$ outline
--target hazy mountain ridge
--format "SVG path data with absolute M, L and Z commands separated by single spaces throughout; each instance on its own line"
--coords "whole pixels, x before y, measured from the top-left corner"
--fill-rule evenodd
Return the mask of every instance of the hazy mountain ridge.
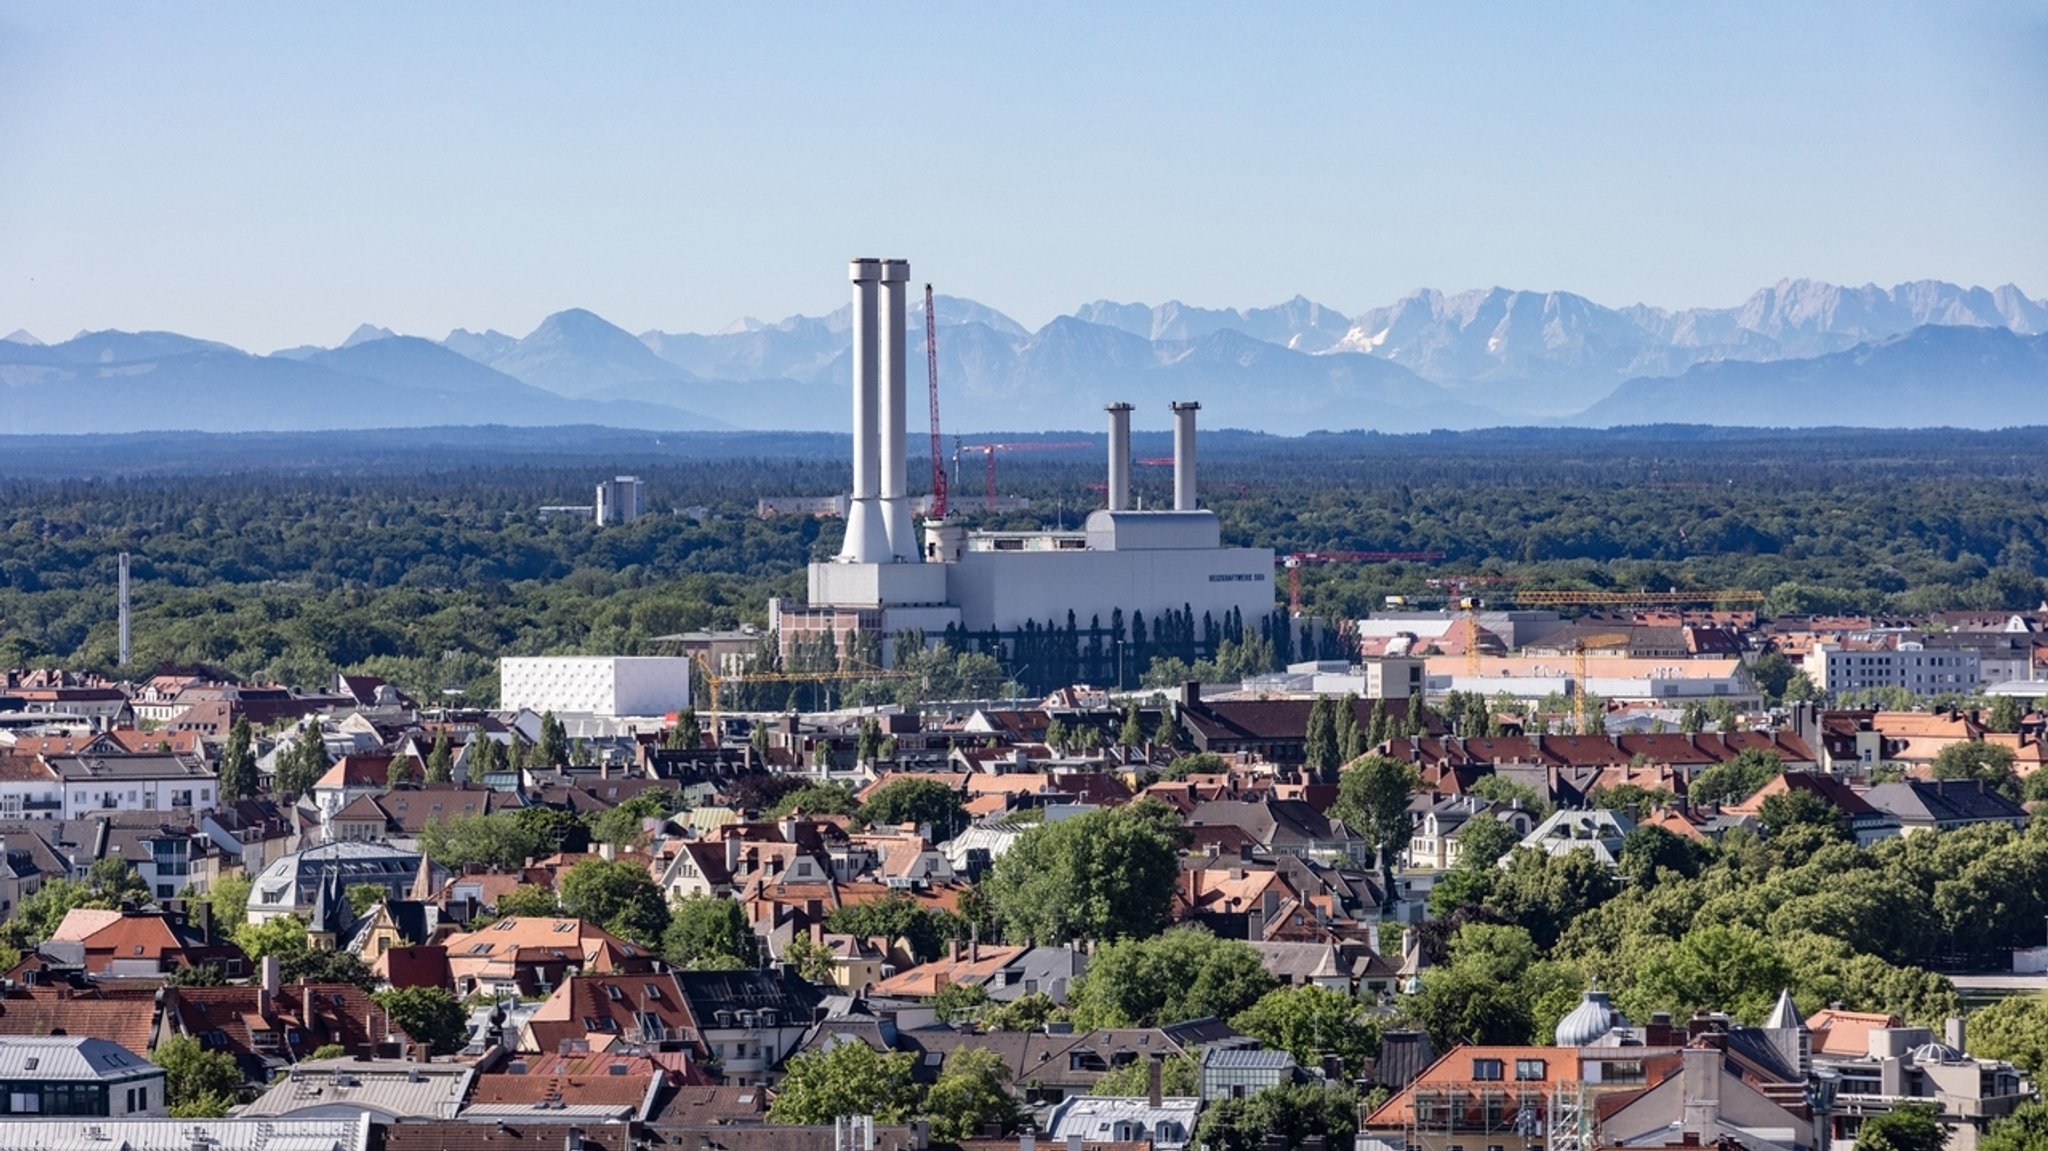
M 1838 426 L 1861 427 L 1942 426 L 1987 429 L 2036 423 L 2039 403 L 2048 392 L 2048 335 L 2021 335 L 2003 327 L 1928 325 L 1818 357 L 1764 362 L 1726 360 L 1697 364 L 1674 378 L 1636 378 L 1566 422 L 1576 426 L 1602 427 L 1679 422 L 1725 426 Z
M 1739 422 L 1851 422 L 1893 426 L 1936 415 L 1902 410 L 1885 397 L 1918 395 L 1919 380 L 1946 379 L 1993 424 L 2023 420 L 2044 384 L 2012 349 L 1939 332 L 1996 332 L 2022 339 L 2048 331 L 2048 306 L 2010 286 L 1986 290 L 1927 280 L 1883 289 L 1787 279 L 1723 309 L 1611 308 L 1571 293 L 1490 289 L 1446 295 L 1429 289 L 1350 317 L 1304 297 L 1247 310 L 1094 301 L 1033 331 L 975 300 L 937 296 L 943 423 L 948 430 L 1092 428 L 1102 403 L 1122 399 L 1140 405 L 1140 425 L 1161 420 L 1168 400 L 1200 399 L 1205 427 L 1237 426 L 1284 434 L 1324 429 L 1463 429 L 1537 420 L 1726 422 L 1685 406 L 1728 402 L 1721 389 L 1765 388 L 1782 416 L 1750 411 Z M 51 346 L 22 331 L 0 341 L 0 428 L 32 432 L 164 427 L 161 412 L 216 430 L 614 421 L 661 429 L 716 427 L 841 431 L 849 420 L 850 308 L 823 315 L 739 321 L 716 333 L 628 332 L 584 308 L 554 313 L 523 337 L 457 329 L 437 343 L 362 323 L 335 349 L 307 346 L 260 356 L 172 332 L 89 332 Z M 913 394 L 924 391 L 922 296 L 915 293 L 906 323 Z M 1867 419 L 1822 419 L 1819 409 L 1867 396 Z M 925 401 L 912 395 L 912 424 L 923 426 Z

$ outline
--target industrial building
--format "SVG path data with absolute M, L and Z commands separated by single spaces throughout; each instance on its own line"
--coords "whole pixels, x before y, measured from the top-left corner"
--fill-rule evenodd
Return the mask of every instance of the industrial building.
M 906 454 L 907 402 L 905 307 L 910 268 L 905 260 L 853 260 L 853 470 L 844 547 L 836 558 L 809 567 L 807 603 L 770 600 L 770 618 L 787 652 L 798 642 L 830 633 L 842 651 L 854 632 L 886 638 L 911 627 L 934 639 L 949 629 L 1006 644 L 1024 631 L 1074 621 L 1085 628 L 1120 619 L 1183 613 L 1187 620 L 1264 620 L 1275 608 L 1271 549 L 1223 547 L 1217 517 L 1196 504 L 1196 403 L 1174 403 L 1174 501 L 1171 510 L 1134 510 L 1131 505 L 1130 404 L 1109 404 L 1107 507 L 1092 512 L 1078 531 L 982 532 L 947 519 L 914 525 Z
M 500 659 L 500 705 L 503 709 L 610 717 L 629 716 L 658 716 L 688 705 L 690 698 L 690 661 L 687 657 L 556 656 L 548 657 L 507 657 Z

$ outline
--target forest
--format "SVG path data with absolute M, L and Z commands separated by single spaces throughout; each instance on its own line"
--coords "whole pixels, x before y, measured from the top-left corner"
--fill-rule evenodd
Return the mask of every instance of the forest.
M 765 621 L 770 596 L 802 596 L 804 564 L 837 551 L 839 522 L 754 515 L 761 494 L 829 495 L 845 487 L 844 436 L 684 436 L 568 428 L 549 437 L 510 428 L 325 435 L 14 438 L 0 442 L 0 666 L 56 665 L 133 676 L 168 667 L 208 666 L 242 677 L 312 687 L 343 669 L 381 674 L 422 697 L 491 703 L 499 654 L 653 651 L 658 635 Z M 1517 577 L 1524 588 L 1761 590 L 1767 614 L 2033 608 L 2048 598 L 2048 432 L 1743 431 L 1663 428 L 1596 432 L 1531 429 L 1404 436 L 1346 433 L 1287 439 L 1224 431 L 1203 434 L 1201 500 L 1220 516 L 1226 543 L 1296 550 L 1442 551 L 1436 563 L 1316 564 L 1300 569 L 1305 612 L 1334 620 L 1364 614 L 1392 594 L 1423 595 L 1431 578 L 1484 573 Z M 1004 455 L 997 475 L 1000 494 L 1031 498 L 1031 513 L 983 514 L 979 465 L 954 480 L 955 508 L 978 527 L 1073 527 L 1102 498 L 1099 448 Z M 1153 656 L 1193 662 L 1220 654 L 1240 664 L 1284 661 L 1265 621 L 1176 620 L 1128 674 L 1139 679 Z M 596 480 L 627 471 L 643 478 L 649 515 L 611 528 L 538 512 L 541 505 L 586 502 Z M 134 557 L 134 666 L 116 667 L 115 568 L 120 551 Z M 1135 488 L 1148 507 L 1169 499 L 1168 468 L 1140 467 Z M 1036 680 L 1077 666 L 1048 658 L 1004 671 Z M 1084 671 L 1092 621 L 1046 620 L 1053 636 L 1078 626 Z M 1170 450 L 1158 434 L 1138 436 L 1134 456 Z

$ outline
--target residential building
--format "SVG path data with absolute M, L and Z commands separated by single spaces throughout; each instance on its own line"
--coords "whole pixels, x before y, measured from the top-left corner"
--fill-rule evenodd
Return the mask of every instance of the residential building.
M 1302 1075 L 1292 1055 L 1286 1051 L 1254 1048 L 1213 1048 L 1201 1052 L 1199 1071 L 1199 1094 L 1204 1105 L 1226 1099 L 1242 1099 L 1271 1087 L 1295 1083 Z
M 46 763 L 60 777 L 62 819 L 81 819 L 101 811 L 130 810 L 208 809 L 215 804 L 216 775 L 202 758 L 175 754 L 50 756 Z
M 653 969 L 656 956 L 639 946 L 581 919 L 509 916 L 478 930 L 450 936 L 443 942 L 456 994 L 465 997 L 475 994 L 532 996 L 547 995 L 573 971 L 588 975 L 647 973 Z
M 109 1039 L 75 1036 L 13 1036 L 0 1043 L 0 1115 L 10 1120 L 41 1117 L 167 1118 L 166 1071 Z
M 166 988 L 163 998 L 162 1035 L 178 1034 L 194 1036 L 205 1050 L 232 1055 L 247 1080 L 264 1083 L 280 1070 L 305 1059 L 323 1046 L 338 1045 L 351 1057 L 371 1057 L 384 1045 L 408 1041 L 373 998 L 353 984 L 279 984 L 276 964 L 266 964 L 257 984 Z
M 1627 814 L 1603 809 L 1579 810 L 1561 809 L 1553 813 L 1529 832 L 1516 846 L 1534 848 L 1553 856 L 1560 856 L 1576 851 L 1589 851 L 1601 863 L 1611 868 L 1619 865 L 1623 841 L 1636 824 Z M 1507 866 L 1508 858 L 1504 856 L 1500 865 Z
M 1737 802 L 1723 805 L 1721 814 L 1753 820 L 1761 816 L 1763 806 L 1772 796 L 1792 792 L 1811 794 L 1836 808 L 1847 821 L 1849 831 L 1860 847 L 1900 834 L 1901 824 L 1898 818 L 1868 801 L 1868 793 L 1859 793 L 1830 775 L 1816 772 L 1788 771 L 1769 781 L 1751 795 Z
M 1805 656 L 1804 669 L 1819 689 L 1832 695 L 1877 688 L 1900 688 L 1921 699 L 1949 693 L 1970 694 L 1983 682 L 1977 649 L 1940 646 L 1931 648 L 1918 640 L 1892 636 L 1871 642 L 1819 643 Z
M 57 819 L 63 814 L 64 789 L 60 775 L 39 756 L 0 748 L 0 821 L 9 822 L 26 819 Z
M 365 1059 L 338 1057 L 296 1061 L 263 1094 L 237 1112 L 242 1118 L 299 1120 L 353 1118 L 364 1115 L 377 1124 L 456 1119 L 476 1071 L 472 1064 L 408 1059 Z
M 674 975 L 696 1024 L 701 1044 L 718 1063 L 725 1086 L 771 1085 L 779 1079 L 782 1062 L 802 1040 L 823 995 L 819 989 L 788 970 L 685 971 Z
M 2017 829 L 2025 827 L 2028 817 L 2026 809 L 1985 784 L 1984 780 L 1909 780 L 1875 785 L 1862 795 L 1868 805 L 1889 815 L 1897 824 L 1900 834 L 1947 830 L 1983 823 L 2001 823 Z
M 141 912 L 76 908 L 70 910 L 55 932 L 38 946 L 39 953 L 61 962 L 82 967 L 90 975 L 106 978 L 153 978 L 208 964 L 219 967 L 225 976 L 243 975 L 246 960 L 240 948 L 228 941 L 210 939 L 206 929 L 164 912 Z
M 326 874 L 333 872 L 342 892 L 361 884 L 381 885 L 391 898 L 405 898 L 420 868 L 422 856 L 387 846 L 356 842 L 329 843 L 277 859 L 254 878 L 248 906 L 248 921 L 259 925 L 283 913 L 308 916 Z
M 1050 1143 L 1108 1143 L 1149 1145 L 1156 1151 L 1173 1151 L 1190 1145 L 1203 1100 L 1192 1097 L 1157 1097 L 1073 1096 L 1060 1101 L 1047 1118 L 1047 1138 Z
M 618 476 L 610 480 L 598 483 L 595 488 L 594 521 L 599 526 L 629 523 L 641 516 L 643 483 L 635 476 Z

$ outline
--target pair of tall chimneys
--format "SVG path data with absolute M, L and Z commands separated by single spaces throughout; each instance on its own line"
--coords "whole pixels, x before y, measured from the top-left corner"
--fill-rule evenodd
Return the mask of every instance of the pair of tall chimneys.
M 850 261 L 850 278 L 853 284 L 853 481 L 845 541 L 838 559 L 854 563 L 918 562 L 922 556 L 912 523 L 907 488 L 906 424 L 907 420 L 906 340 L 908 261 L 864 258 Z
M 1109 416 L 1107 506 L 1111 512 L 1131 511 L 1130 450 L 1130 415 L 1134 405 L 1119 401 L 1105 406 Z M 1174 511 L 1196 511 L 1195 456 L 1195 426 L 1200 404 L 1195 402 L 1175 402 L 1170 405 L 1175 417 L 1174 456 Z

